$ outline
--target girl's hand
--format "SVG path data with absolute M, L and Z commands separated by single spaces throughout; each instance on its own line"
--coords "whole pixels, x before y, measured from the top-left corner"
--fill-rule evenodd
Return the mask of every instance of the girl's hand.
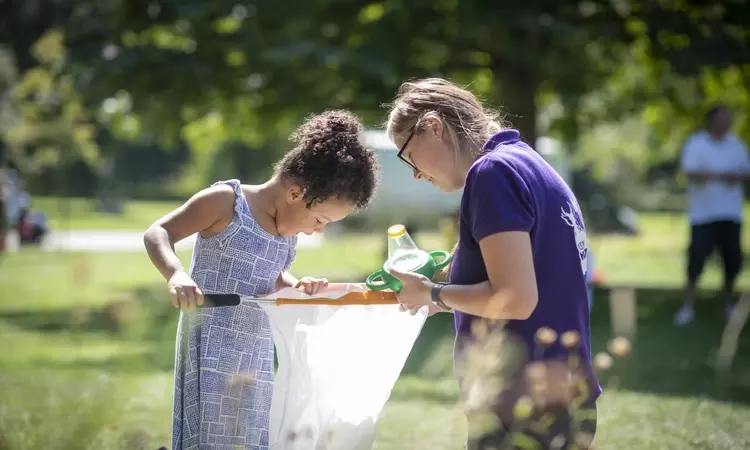
M 203 304 L 203 293 L 189 275 L 183 271 L 176 271 L 168 281 L 168 289 L 171 297 L 171 301 L 175 308 L 180 308 L 185 312 L 194 311 L 198 306 Z
M 311 277 L 302 277 L 297 283 L 294 287 L 301 291 L 305 292 L 308 295 L 313 295 L 322 290 L 328 287 L 329 281 L 324 278 L 320 279 Z
M 408 310 L 411 315 L 415 315 L 424 305 L 432 305 L 431 296 L 431 290 L 433 283 L 426 277 L 420 274 L 408 272 L 403 272 L 391 269 L 389 273 L 402 282 L 403 286 L 401 290 L 396 295 L 403 311 Z

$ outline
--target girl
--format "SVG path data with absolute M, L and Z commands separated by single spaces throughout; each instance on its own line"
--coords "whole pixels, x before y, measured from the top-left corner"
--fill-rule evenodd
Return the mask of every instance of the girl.
M 372 197 L 376 184 L 377 165 L 374 156 L 360 141 L 362 127 L 356 116 L 344 111 L 330 111 L 309 118 L 291 137 L 297 145 L 276 165 L 273 177 L 261 186 L 242 185 L 236 180 L 220 182 L 198 193 L 179 208 L 160 219 L 145 232 L 144 242 L 151 261 L 167 280 L 172 304 L 182 309 L 177 334 L 172 448 L 185 450 L 202 448 L 225 449 L 240 447 L 247 449 L 267 449 L 269 417 L 274 375 L 274 348 L 268 318 L 256 304 L 195 310 L 203 301 L 203 293 L 235 293 L 245 296 L 263 295 L 282 287 L 293 286 L 312 294 L 328 285 L 325 279 L 295 278 L 288 271 L 295 257 L 296 234 L 320 232 L 329 223 L 341 220 L 354 210 L 364 208 Z M 174 243 L 198 232 L 189 275 L 174 252 Z
M 417 274 L 393 273 L 405 283 L 398 297 L 404 308 L 413 311 L 429 303 L 454 312 L 457 337 L 454 357 L 462 370 L 476 352 L 468 350 L 487 334 L 487 319 L 504 323 L 503 334 L 519 344 L 482 354 L 479 362 L 510 356 L 516 348 L 523 349 L 521 370 L 509 377 L 506 387 L 489 408 L 497 416 L 500 425 L 490 433 L 484 432 L 474 436 L 469 448 L 504 448 L 517 437 L 513 433 L 528 434 L 542 448 L 569 448 L 573 442 L 571 409 L 557 400 L 569 397 L 556 388 L 546 390 L 553 398 L 537 399 L 526 384 L 532 374 L 548 382 L 571 362 L 577 371 L 576 398 L 585 418 L 577 432 L 586 434 L 577 447 L 587 449 L 596 426 L 595 401 L 601 391 L 591 366 L 589 335 L 589 310 L 586 281 L 587 253 L 585 229 L 578 204 L 571 190 L 549 164 L 521 139 L 518 131 L 505 128 L 498 122 L 498 115 L 484 108 L 472 93 L 442 79 L 424 79 L 403 84 L 392 106 L 387 124 L 387 133 L 400 149 L 398 155 L 413 171 L 415 177 L 429 182 L 447 192 L 463 189 L 460 211 L 459 237 L 451 267 L 449 285 L 436 284 Z M 542 418 L 547 427 L 544 433 L 528 425 L 535 418 Z M 467 392 L 465 372 L 458 371 L 462 391 Z M 483 424 L 468 416 L 470 430 L 478 429 Z M 529 406 L 527 394 L 540 402 Z M 515 407 L 522 397 L 522 408 Z

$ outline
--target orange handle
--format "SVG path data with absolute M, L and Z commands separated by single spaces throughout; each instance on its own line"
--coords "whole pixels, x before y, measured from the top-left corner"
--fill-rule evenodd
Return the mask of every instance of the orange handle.
M 335 299 L 329 298 L 297 299 L 288 299 L 280 298 L 276 300 L 276 305 L 326 305 L 335 306 L 358 305 L 387 305 L 398 304 L 395 293 L 393 292 L 371 291 L 365 292 L 352 292 Z

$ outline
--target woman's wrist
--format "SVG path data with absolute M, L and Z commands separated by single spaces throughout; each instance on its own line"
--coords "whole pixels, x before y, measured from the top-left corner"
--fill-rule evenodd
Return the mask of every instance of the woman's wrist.
M 441 311 L 445 312 L 449 312 L 453 309 L 446 305 L 441 296 L 441 292 L 444 287 L 448 285 L 448 283 L 438 282 L 432 283 L 430 292 L 431 292 L 431 303 Z

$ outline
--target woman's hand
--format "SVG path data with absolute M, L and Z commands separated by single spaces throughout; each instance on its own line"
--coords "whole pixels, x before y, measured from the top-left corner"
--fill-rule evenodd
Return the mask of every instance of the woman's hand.
M 299 290 L 306 293 L 308 295 L 313 295 L 322 290 L 328 287 L 329 283 L 327 279 L 323 278 L 304 277 L 299 279 L 294 287 Z
M 168 288 L 171 298 L 172 305 L 176 308 L 181 308 L 183 312 L 189 312 L 195 310 L 197 306 L 202 305 L 204 300 L 202 291 L 200 289 L 187 273 L 183 271 L 176 271 L 170 278 L 168 282 Z
M 433 283 L 426 277 L 419 274 L 408 272 L 403 272 L 391 269 L 389 273 L 403 283 L 403 287 L 396 295 L 403 311 L 409 311 L 410 315 L 415 315 L 424 305 L 432 305 L 431 298 L 431 290 Z

